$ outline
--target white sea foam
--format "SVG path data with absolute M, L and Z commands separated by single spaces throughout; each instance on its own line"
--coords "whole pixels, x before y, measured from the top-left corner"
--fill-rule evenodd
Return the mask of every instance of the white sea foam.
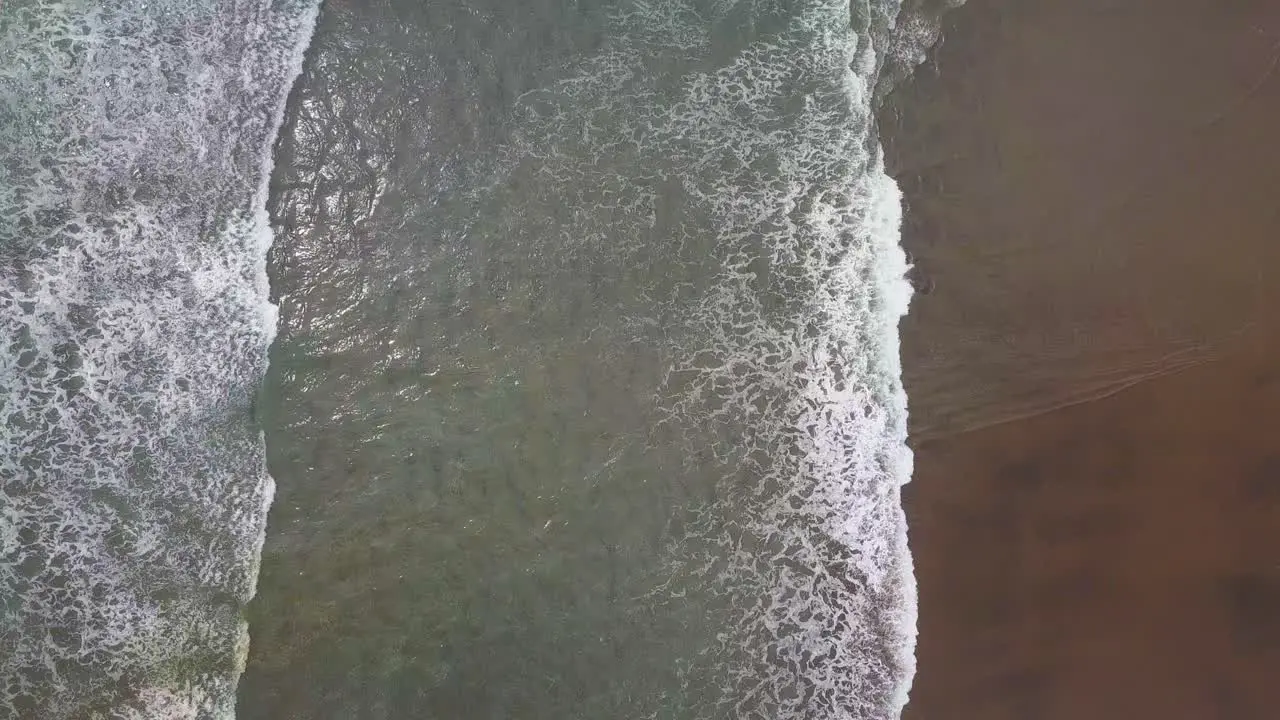
M 265 469 L 261 436 L 247 413 L 274 329 L 274 309 L 269 305 L 264 254 L 272 236 L 264 207 L 271 145 L 315 19 L 316 2 L 162 0 L 109 2 L 33 0 L 0 9 L 0 267 L 0 334 L 11 342 L 0 358 L 0 599 L 0 715 L 7 717 L 81 717 L 92 708 L 115 717 L 227 717 L 234 708 L 234 686 L 243 662 L 245 631 L 239 612 L 253 591 L 271 485 Z
M 915 587 L 899 490 L 911 473 L 896 326 L 911 297 L 899 241 L 900 199 L 896 186 L 884 173 L 871 116 L 876 51 L 864 27 L 854 28 L 848 0 L 699 4 L 678 0 L 648 0 L 618 14 L 612 43 L 564 83 L 521 97 L 524 133 L 507 160 L 563 187 L 589 188 L 603 224 L 585 219 L 564 237 L 566 247 L 603 243 L 631 263 L 660 252 L 666 262 L 704 265 L 710 252 L 722 267 L 710 283 L 699 284 L 694 272 L 654 299 L 654 315 L 672 319 L 670 368 L 658 404 L 667 410 L 666 424 L 683 434 L 690 458 L 711 454 L 724 476 L 686 537 L 668 549 L 671 581 L 655 598 L 676 589 L 719 598 L 730 608 L 730 628 L 685 670 L 687 692 L 678 701 L 702 717 L 859 719 L 897 717 L 914 674 Z M 727 53 L 715 40 L 743 18 L 751 41 Z M 708 701 L 694 691 L 710 678 L 721 684 Z M 560 198 L 573 207 L 584 199 Z

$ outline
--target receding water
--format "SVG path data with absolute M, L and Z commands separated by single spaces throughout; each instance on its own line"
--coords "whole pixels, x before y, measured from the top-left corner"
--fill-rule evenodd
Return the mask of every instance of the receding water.
M 898 493 L 909 472 L 895 330 L 908 295 L 898 240 L 899 196 L 880 165 L 870 112 L 877 57 L 868 29 L 880 10 L 852 17 L 847 2 L 494 2 L 330 3 L 283 130 L 272 206 L 282 230 L 271 259 L 282 318 L 264 400 L 271 468 L 278 481 L 239 712 L 243 718 L 869 718 L 896 715 L 913 670 L 914 590 Z
M 910 295 L 898 239 L 900 195 L 883 172 L 872 115 L 886 57 L 908 65 L 926 34 L 894 26 L 895 0 L 470 0 L 329 0 L 321 13 L 303 0 L 7 0 L 0 12 L 0 324 L 10 344 L 0 359 L 0 684 L 0 716 L 30 718 L 227 718 L 234 712 L 246 719 L 891 718 L 900 712 L 914 669 L 915 591 L 898 491 L 911 474 L 896 329 Z

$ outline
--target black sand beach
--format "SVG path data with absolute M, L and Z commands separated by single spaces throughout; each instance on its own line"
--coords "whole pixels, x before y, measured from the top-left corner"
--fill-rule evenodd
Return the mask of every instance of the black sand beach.
M 905 379 L 911 402 L 916 471 L 906 499 L 920 592 L 919 670 L 905 717 L 915 720 L 1119 718 L 1270 718 L 1280 701 L 1280 561 L 1274 547 L 1280 523 L 1280 327 L 1272 311 L 1280 294 L 1273 276 L 1280 259 L 1280 147 L 1272 137 L 1280 111 L 1280 7 L 1268 2 L 1102 2 L 974 0 L 947 16 L 943 43 L 913 80 L 893 93 L 881 117 L 889 167 L 907 196 L 904 242 L 915 259 L 921 289 L 903 326 Z

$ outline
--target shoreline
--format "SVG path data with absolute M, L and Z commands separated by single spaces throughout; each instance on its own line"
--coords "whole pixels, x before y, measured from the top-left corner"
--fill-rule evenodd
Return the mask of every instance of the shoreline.
M 1280 301 L 1280 289 L 1265 276 L 1280 263 L 1280 217 L 1272 197 L 1280 182 L 1280 151 L 1268 138 L 1280 109 L 1280 13 L 1260 2 L 1181 0 L 1110 12 L 1106 2 L 973 0 L 943 16 L 943 39 L 913 76 L 890 94 L 879 114 L 888 171 L 904 193 L 903 244 L 914 260 L 920 286 L 900 330 L 916 470 L 903 495 L 921 599 L 916 681 L 904 715 L 908 720 L 1269 717 L 1280 698 L 1272 679 L 1280 668 L 1280 559 L 1269 549 L 1280 532 L 1280 441 L 1270 429 L 1280 414 L 1280 323 L 1266 312 Z

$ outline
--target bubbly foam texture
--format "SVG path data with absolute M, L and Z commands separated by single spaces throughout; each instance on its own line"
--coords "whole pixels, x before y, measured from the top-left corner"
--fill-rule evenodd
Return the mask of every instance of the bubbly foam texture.
M 896 326 L 910 299 L 905 257 L 899 246 L 900 195 L 883 169 L 870 115 L 877 52 L 844 0 L 809 0 L 797 3 L 646 0 L 617 15 L 614 42 L 558 86 L 521 97 L 526 133 L 510 159 L 563 186 L 591 188 L 593 204 L 618 208 L 605 225 L 580 227 L 565 237 L 571 243 L 612 243 L 619 256 L 638 263 L 652 253 L 706 267 L 705 252 L 718 259 L 723 269 L 709 284 L 680 276 L 653 302 L 675 348 L 658 402 L 666 411 L 665 425 L 685 440 L 691 463 L 710 454 L 723 477 L 683 539 L 668 548 L 671 581 L 653 596 L 660 603 L 687 590 L 722 600 L 731 622 L 716 644 L 682 670 L 687 685 L 677 702 L 702 717 L 847 719 L 898 717 L 914 672 L 915 588 L 899 491 L 911 474 Z M 754 35 L 741 47 L 726 49 L 717 42 L 736 25 Z M 621 164 L 646 182 L 630 182 L 610 169 Z
M 229 718 L 247 639 L 240 609 L 252 594 L 272 485 L 248 404 L 263 373 L 275 319 L 267 294 L 265 252 L 272 238 L 265 209 L 271 145 L 315 19 L 315 2 L 160 0 L 104 2 L 34 0 L 6 5 L 0 17 L 0 224 L 0 336 L 9 340 L 0 368 L 0 717 Z

